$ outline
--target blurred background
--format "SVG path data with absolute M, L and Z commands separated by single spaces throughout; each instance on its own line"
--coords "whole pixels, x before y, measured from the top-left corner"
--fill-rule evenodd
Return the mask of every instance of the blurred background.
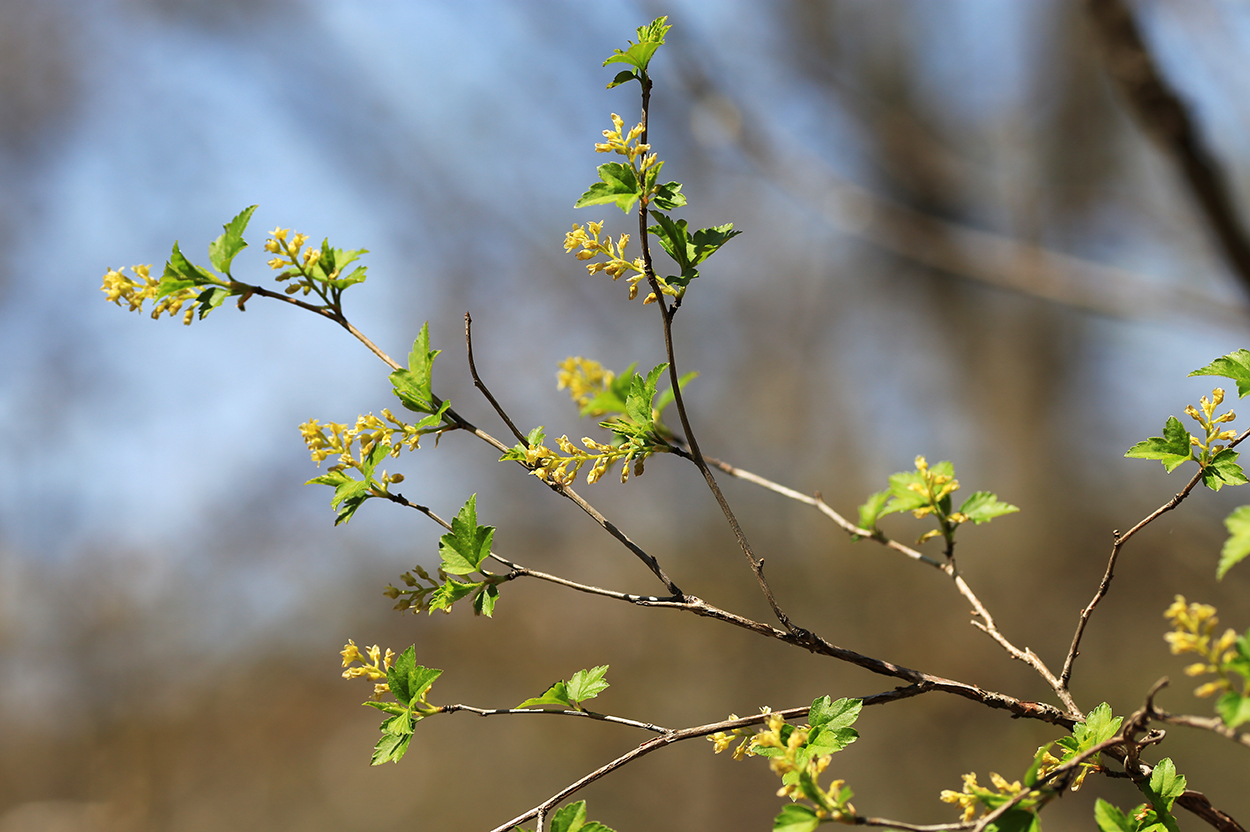
M 602 160 L 591 149 L 614 111 L 636 120 L 636 88 L 609 90 L 602 60 L 656 15 L 675 26 L 655 61 L 651 141 L 691 201 L 681 213 L 696 227 L 732 222 L 744 233 L 708 263 L 676 318 L 679 366 L 702 372 L 686 394 L 704 451 L 826 500 L 847 514 L 918 454 L 954 461 L 965 492 L 991 490 L 1023 511 L 961 534 L 961 568 L 1008 636 L 1059 669 L 1077 617 L 1103 574 L 1112 538 L 1168 499 L 1188 477 L 1122 454 L 1220 381 L 1185 375 L 1250 339 L 1248 297 L 1171 158 L 1148 140 L 1107 73 L 1085 6 L 1074 2 L 499 2 L 328 2 L 324 0 L 11 0 L 0 7 L 0 349 L 0 692 L 0 832 L 268 830 L 491 829 L 646 738 L 621 728 L 577 720 L 451 716 L 422 722 L 405 761 L 370 769 L 378 715 L 359 706 L 369 686 L 339 679 L 342 644 L 416 645 L 418 662 L 445 669 L 431 701 L 509 707 L 584 666 L 611 665 L 601 710 L 674 727 L 891 688 L 891 681 L 707 621 L 517 581 L 504 587 L 494 620 L 394 613 L 380 590 L 417 563 L 433 568 L 440 529 L 421 516 L 374 502 L 338 529 L 295 426 L 308 418 L 346 422 L 393 404 L 385 367 L 341 330 L 292 308 L 256 299 L 188 327 L 109 306 L 97 289 L 106 268 L 164 262 L 175 239 L 199 263 L 223 222 L 259 202 L 236 276 L 268 281 L 263 232 L 281 225 L 369 253 L 370 281 L 347 295 L 347 314 L 387 352 L 402 357 L 425 320 L 439 349 L 434 389 L 495 436 L 507 433 L 468 379 L 461 317 L 474 314 L 477 367 L 521 427 L 597 436 L 554 385 L 555 365 L 570 354 L 650 368 L 664 356 L 658 316 L 561 251 L 570 223 L 604 219 L 615 234 L 637 227 L 613 209 L 572 210 Z M 853 544 L 817 512 L 742 482 L 721 480 L 794 620 L 847 648 L 1028 699 L 1052 701 L 1037 678 L 970 626 L 967 605 L 943 576 L 869 543 Z M 1250 495 L 1201 491 L 1131 542 L 1087 634 L 1072 686 L 1079 704 L 1132 712 L 1158 677 L 1175 679 L 1159 702 L 1174 712 L 1211 713 L 1161 639 L 1174 593 L 1217 605 L 1227 626 L 1250 627 L 1250 567 L 1213 581 L 1226 514 Z M 860 742 L 833 759 L 863 812 L 922 824 L 956 819 L 936 797 L 969 770 L 1017 778 L 1057 730 L 934 693 L 863 713 Z M 633 593 L 661 591 L 643 567 L 576 510 L 469 437 L 452 435 L 390 465 L 408 475 L 403 494 L 450 517 L 472 492 L 502 554 L 531 567 Z M 1161 69 L 1182 94 L 1238 205 L 1250 191 L 1250 12 L 1239 2 L 1155 0 L 1131 6 Z M 684 590 L 761 621 L 770 616 L 714 502 L 690 464 L 655 458 L 641 480 L 579 489 L 663 564 Z M 765 830 L 782 804 L 763 761 L 735 762 L 694 741 L 645 758 L 584 792 L 592 816 L 617 829 Z M 1214 736 L 1173 728 L 1163 748 L 1194 788 L 1246 823 L 1246 751 Z M 1131 787 L 1103 780 L 1047 809 L 1047 828 L 1089 828 L 1094 796 L 1135 806 Z M 905 540 L 920 533 L 915 520 L 890 517 L 885 530 Z

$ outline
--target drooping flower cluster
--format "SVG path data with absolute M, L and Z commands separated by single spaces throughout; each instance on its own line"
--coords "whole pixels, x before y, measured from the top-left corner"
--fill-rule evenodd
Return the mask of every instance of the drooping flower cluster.
M 378 701 L 388 691 L 387 674 L 395 659 L 395 653 L 388 648 L 383 656 L 378 645 L 369 646 L 363 654 L 350 638 L 341 653 L 343 658 L 342 667 L 347 668 L 342 674 L 343 679 L 366 678 L 375 682 L 372 698 Z M 354 662 L 360 662 L 359 666 L 351 666 Z
M 638 291 L 638 285 L 645 277 L 645 264 L 641 257 L 628 261 L 624 259 L 625 249 L 630 239 L 630 234 L 621 234 L 615 244 L 610 235 L 601 238 L 603 222 L 590 222 L 585 225 L 574 224 L 572 230 L 566 233 L 564 249 L 567 253 L 581 246 L 575 257 L 583 262 L 600 256 L 607 257 L 605 261 L 587 263 L 588 274 L 607 273 L 615 280 L 625 275 L 629 286 L 629 298 L 634 300 Z
M 196 300 L 203 288 L 190 286 L 170 292 L 161 297 L 159 288 L 160 280 L 150 276 L 151 264 L 131 266 L 131 270 L 143 283 L 133 280 L 122 273 L 122 269 L 108 269 L 104 276 L 101 291 L 105 292 L 107 300 L 119 306 L 123 300 L 128 303 L 130 311 L 140 312 L 146 300 L 154 301 L 151 316 L 154 320 L 167 313 L 172 317 L 182 311 L 184 324 L 189 326 L 193 319 Z
M 1224 401 L 1225 391 L 1221 388 L 1214 388 L 1210 400 L 1205 396 L 1200 398 L 1200 410 L 1192 405 L 1186 405 L 1185 413 L 1200 424 L 1205 432 L 1205 439 L 1190 435 L 1190 444 L 1199 449 L 1199 462 L 1204 464 L 1227 447 L 1216 443 L 1230 440 L 1236 437 L 1238 431 L 1231 429 L 1221 429 L 1219 425 L 1236 420 L 1235 412 L 1231 410 L 1219 416 L 1214 416 L 1214 410 Z
M 569 356 L 558 365 L 557 376 L 558 389 L 567 389 L 573 401 L 582 408 L 607 389 L 615 378 L 615 372 L 605 369 L 600 362 L 578 356 Z M 593 412 L 584 415 L 601 415 Z
M 543 444 L 531 445 L 526 449 L 525 460 L 533 469 L 531 473 L 546 482 L 558 485 L 571 485 L 585 465 L 591 464 L 586 480 L 589 485 L 595 483 L 618 461 L 625 460 L 620 482 L 626 482 L 630 473 L 630 460 L 637 458 L 634 465 L 635 475 L 642 474 L 641 448 L 633 444 L 627 443 L 616 446 L 601 443 L 584 436 L 581 441 L 587 450 L 578 449 L 564 434 L 556 442 L 562 452 L 562 456 Z
M 1230 628 L 1217 638 L 1214 634 L 1219 621 L 1214 606 L 1197 603 L 1187 603 L 1183 596 L 1177 595 L 1173 603 L 1163 614 L 1175 629 L 1163 636 L 1170 646 L 1172 654 L 1195 653 L 1202 657 L 1203 661 L 1186 666 L 1184 673 L 1189 676 L 1196 676 L 1208 673 L 1220 674 L 1220 679 L 1200 685 L 1195 691 L 1196 696 L 1205 697 L 1232 689 L 1232 684 L 1225 674 L 1232 670 L 1232 664 L 1240 657 L 1236 646 L 1238 638 L 1236 632 Z
M 978 785 L 976 773 L 963 774 L 963 786 L 962 791 L 944 790 L 939 794 L 942 802 L 957 804 L 963 809 L 962 819 L 966 824 L 975 817 L 978 804 L 983 804 L 987 810 L 1000 801 L 994 798 L 1013 797 L 1025 789 L 1019 781 L 1010 782 L 997 773 L 991 772 L 990 778 L 996 792 Z
M 622 134 L 624 123 L 622 118 L 617 113 L 611 113 L 613 129 L 601 131 L 606 141 L 595 144 L 595 152 L 600 153 L 614 153 L 626 157 L 629 165 L 634 171 L 637 177 L 641 181 L 641 175 L 657 163 L 657 155 L 650 152 L 650 145 L 641 143 L 641 137 L 645 129 L 641 121 L 626 134 Z M 639 156 L 643 157 L 641 163 L 637 161 Z
M 308 238 L 306 234 L 296 233 L 287 241 L 290 229 L 275 228 L 264 245 L 264 249 L 274 255 L 267 263 L 272 269 L 283 271 L 274 279 L 279 282 L 296 279 L 283 289 L 286 294 L 291 295 L 302 292 L 306 297 L 315 287 L 308 273 L 311 268 L 321 257 L 321 249 L 303 247 Z
M 314 418 L 300 425 L 299 429 L 314 462 L 318 464 L 332 456 L 337 456 L 337 461 L 329 467 L 328 471 L 340 471 L 350 468 L 361 469 L 362 462 L 379 443 L 387 447 L 389 456 L 397 458 L 404 447 L 411 451 L 417 449 L 424 431 L 399 419 L 388 408 L 381 411 L 385 421 L 371 413 L 359 416 L 353 426 L 332 422 L 324 425 Z M 398 483 L 404 479 L 400 474 L 388 475 L 384 472 L 378 481 Z M 359 451 L 354 450 L 358 443 Z

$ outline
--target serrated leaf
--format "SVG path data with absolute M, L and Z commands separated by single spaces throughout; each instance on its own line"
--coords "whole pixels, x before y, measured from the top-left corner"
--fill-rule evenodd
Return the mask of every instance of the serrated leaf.
M 346 482 L 356 482 L 352 478 L 342 471 L 331 471 L 309 480 L 304 484 L 324 484 L 337 487 L 339 485 Z
M 1125 453 L 1126 458 L 1154 459 L 1161 461 L 1168 473 L 1192 457 L 1190 435 L 1176 417 L 1169 417 L 1164 429 L 1163 437 L 1152 437 L 1137 443 Z
M 1239 397 L 1244 397 L 1250 393 L 1250 350 L 1241 349 L 1216 359 L 1206 366 L 1188 374 L 1189 377 L 1205 375 L 1217 376 L 1233 380 L 1237 385 Z
M 566 685 L 566 691 L 570 700 L 575 703 L 580 703 L 596 697 L 600 693 L 610 685 L 604 679 L 609 665 L 604 665 L 588 669 L 579 670 L 571 676 Z
M 396 715 L 410 712 L 405 707 L 392 702 L 384 702 L 369 700 L 362 704 L 390 714 Z
M 230 266 L 234 256 L 249 245 L 243 240 L 242 235 L 257 205 L 252 205 L 238 214 L 228 223 L 223 226 L 225 232 L 209 245 L 210 260 L 216 270 L 224 274 L 229 274 Z
M 1072 736 L 1077 740 L 1079 751 L 1084 751 L 1114 736 L 1122 722 L 1124 718 L 1114 716 L 1110 707 L 1107 703 L 1103 702 L 1088 713 L 1085 721 L 1074 726 Z
M 639 41 L 636 45 L 631 40 L 629 48 L 625 50 L 615 49 L 612 56 L 604 61 L 603 66 L 615 63 L 625 63 L 636 67 L 639 71 L 639 75 L 645 75 L 649 61 L 659 46 L 663 45 L 665 36 L 671 26 L 666 25 L 667 16 L 663 16 L 636 30 Z M 621 82 L 619 73 L 616 80 L 609 88 Z
M 482 586 L 482 582 L 461 582 L 448 578 L 445 582 L 431 592 L 429 596 L 429 613 L 438 610 L 450 610 L 456 601 L 460 600 L 469 595 L 475 590 Z
M 1236 461 L 1238 457 L 1238 453 L 1229 448 L 1225 448 L 1214 456 L 1202 470 L 1204 484 L 1213 491 L 1217 491 L 1225 485 L 1238 485 L 1247 483 L 1248 481 L 1241 467 Z
M 465 575 L 476 571 L 483 560 L 489 555 L 495 527 L 478 525 L 476 511 L 476 494 L 473 494 L 465 503 L 452 521 L 452 531 L 442 536 L 439 542 L 439 553 L 442 559 L 444 572 L 454 575 Z
M 656 187 L 650 201 L 651 205 L 662 211 L 672 211 L 687 204 L 687 200 L 682 191 L 682 184 L 678 182 L 661 183 Z
M 813 810 L 801 804 L 789 804 L 783 808 L 773 821 L 773 832 L 813 832 L 820 824 L 821 820 Z
M 636 373 L 631 378 L 629 394 L 626 399 L 626 414 L 639 428 L 650 429 L 654 421 L 653 412 L 653 404 L 659 379 L 668 367 L 668 363 L 662 363 L 653 368 L 647 375 L 645 379 Z
M 414 702 L 423 701 L 426 692 L 443 671 L 435 668 L 427 668 L 415 663 L 415 645 L 411 645 L 400 654 L 387 672 L 388 686 L 392 695 L 404 706 L 411 707 Z
M 1149 782 L 1149 788 L 1153 796 L 1163 801 L 1163 810 L 1171 811 L 1172 804 L 1186 789 L 1186 779 L 1177 773 L 1173 761 L 1169 758 L 1164 758 L 1154 766 Z M 1156 810 L 1160 810 L 1157 803 Z
M 1235 728 L 1250 721 L 1250 696 L 1245 696 L 1235 691 L 1230 690 L 1221 696 L 1214 708 L 1224 722 L 1230 728 Z
M 539 697 L 527 699 L 516 707 L 523 708 L 541 707 L 547 705 L 554 705 L 566 709 L 576 709 L 568 694 L 566 684 L 562 679 L 549 687 L 547 691 Z
M 479 590 L 478 594 L 474 596 L 473 603 L 474 611 L 476 615 L 484 615 L 489 618 L 493 616 L 493 611 L 498 599 L 499 592 L 497 583 L 487 583 Z
M 411 740 L 411 735 L 397 735 L 384 733 L 375 747 L 370 764 L 376 766 L 388 762 L 397 762 L 405 755 Z
M 381 730 L 385 733 L 400 736 L 405 735 L 409 735 L 413 733 L 413 729 L 410 710 L 401 708 L 400 712 L 382 723 Z
M 859 519 L 858 527 L 870 531 L 875 531 L 877 527 L 877 521 L 881 515 L 884 507 L 892 492 L 887 489 L 869 495 L 864 504 L 860 505 L 858 509 Z
M 236 293 L 226 287 L 218 286 L 212 286 L 200 294 L 196 299 L 198 318 L 202 320 L 214 309 L 220 307 L 226 299 Z
M 842 698 L 835 701 L 830 701 L 830 697 L 826 695 L 813 701 L 809 711 L 808 722 L 814 727 L 835 730 L 849 727 L 854 724 L 861 712 L 863 704 L 861 699 Z
M 1094 814 L 1099 832 L 1134 832 L 1137 828 L 1137 823 L 1117 807 L 1101 798 L 1099 798 L 1096 803 Z
M 1250 505 L 1237 508 L 1225 518 L 1224 523 L 1230 535 L 1223 545 L 1217 569 L 1217 579 L 1222 579 L 1229 569 L 1250 555 Z
M 394 371 L 389 376 L 396 395 L 407 409 L 428 414 L 436 412 L 433 402 L 432 385 L 432 361 L 442 351 L 429 349 L 428 321 L 422 326 L 410 352 L 408 368 Z
M 984 491 L 978 491 L 969 496 L 960 507 L 959 512 L 964 514 L 977 525 L 983 524 L 999 516 L 1020 511 L 1018 507 L 998 500 L 996 494 Z
M 575 203 L 574 207 L 579 208 L 602 204 L 616 204 L 626 214 L 641 197 L 641 187 L 631 168 L 621 163 L 609 162 L 598 166 L 597 171 L 601 181 L 592 185 Z
M 162 277 L 158 285 L 157 298 L 162 298 L 173 292 L 193 286 L 199 286 L 207 284 L 221 284 L 220 280 L 206 270 L 191 263 L 181 252 L 177 242 L 175 242 L 169 259 L 166 263 Z

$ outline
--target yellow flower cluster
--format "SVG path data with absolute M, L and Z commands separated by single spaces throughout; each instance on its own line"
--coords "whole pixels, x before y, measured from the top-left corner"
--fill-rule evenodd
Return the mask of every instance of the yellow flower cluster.
M 101 291 L 105 292 L 107 300 L 120 306 L 123 299 L 129 304 L 129 311 L 142 311 L 143 301 L 150 300 L 154 301 L 151 317 L 158 320 L 161 314 L 167 313 L 172 317 L 182 311 L 183 323 L 188 326 L 193 319 L 196 299 L 203 289 L 199 287 L 186 287 L 158 298 L 160 280 L 150 277 L 150 265 L 132 265 L 131 270 L 142 282 L 135 281 L 124 275 L 121 270 L 108 269 L 104 276 Z M 186 304 L 192 304 L 184 310 Z
M 560 485 L 570 485 L 587 462 L 592 464 L 587 476 L 587 484 L 595 484 L 615 462 L 623 459 L 627 462 L 642 449 L 632 445 L 612 446 L 597 442 L 589 437 L 583 437 L 582 442 L 589 452 L 577 448 L 564 434 L 555 441 L 565 456 L 560 456 L 544 444 L 529 446 L 526 451 L 526 462 L 534 469 L 530 472 L 545 482 Z M 630 467 L 627 463 L 622 470 L 621 483 L 627 482 Z M 638 459 L 635 464 L 635 474 L 641 474 L 642 460 Z
M 1164 614 L 1174 628 L 1173 632 L 1166 633 L 1164 637 L 1170 646 L 1172 654 L 1195 653 L 1203 657 L 1204 661 L 1189 665 L 1185 670 L 1186 675 L 1195 676 L 1210 673 L 1223 674 L 1229 672 L 1229 666 L 1237 656 L 1235 645 L 1238 635 L 1230 628 L 1216 639 L 1214 635 L 1218 620 L 1215 608 L 1209 605 L 1196 603 L 1188 604 L 1183 596 L 1177 595 L 1173 603 Z M 1233 686 L 1226 677 L 1201 685 L 1195 691 L 1195 696 L 1204 697 L 1228 690 Z
M 738 745 L 734 750 L 732 756 L 733 760 L 741 760 L 747 756 L 754 756 L 753 743 L 755 734 L 748 728 L 737 728 L 729 731 L 717 732 L 709 736 L 708 740 L 714 744 L 714 753 L 719 754 L 726 750 L 737 741 Z M 772 712 L 768 706 L 761 707 L 761 713 L 766 714 Z M 732 713 L 727 717 L 730 721 L 739 719 L 738 715 Z
M 644 129 L 642 123 L 637 124 L 627 134 L 622 135 L 624 123 L 620 116 L 614 113 L 611 116 L 614 129 L 602 131 L 606 142 L 594 144 L 597 153 L 615 153 L 626 157 L 631 167 L 639 174 L 647 170 L 657 163 L 656 154 L 650 153 L 650 145 L 639 143 Z M 641 164 L 636 164 L 639 155 L 643 157 Z
M 395 658 L 394 652 L 388 648 L 383 656 L 377 644 L 369 647 L 362 653 L 350 638 L 341 653 L 343 658 L 342 667 L 347 668 L 341 675 L 345 680 L 363 677 L 375 682 L 372 699 L 379 700 L 388 691 L 387 682 L 377 680 L 386 680 L 387 674 Z M 359 662 L 360 666 L 351 667 L 353 662 Z
M 1200 398 L 1201 412 L 1191 404 L 1186 406 L 1185 413 L 1199 423 L 1206 432 L 1205 442 L 1191 435 L 1190 444 L 1203 452 L 1204 458 L 1215 455 L 1226 448 L 1213 442 L 1231 440 L 1237 435 L 1237 431 L 1230 429 L 1220 430 L 1218 425 L 1236 420 L 1235 412 L 1231 410 L 1219 416 L 1214 416 L 1214 410 L 1224 401 L 1225 391 L 1221 388 L 1214 388 L 1210 399 L 1204 396 Z
M 930 470 L 926 458 L 918 455 L 915 459 L 916 468 L 921 476 L 924 483 L 913 483 L 909 485 L 908 489 L 929 498 L 930 504 L 913 510 L 913 516 L 918 519 L 922 518 L 934 512 L 934 507 L 944 498 L 960 488 L 958 480 L 951 476 L 936 473 Z M 968 518 L 958 513 L 953 513 L 950 518 L 952 522 L 962 522 Z
M 387 446 L 389 456 L 397 458 L 404 447 L 411 451 L 417 449 L 422 432 L 418 428 L 399 419 L 388 408 L 381 411 L 385 421 L 370 413 L 358 417 L 354 426 L 331 422 L 324 425 L 314 418 L 300 425 L 299 430 L 316 464 L 336 454 L 339 460 L 327 470 L 334 471 L 361 467 L 360 458 L 367 457 L 377 443 Z M 384 482 L 402 483 L 403 476 L 398 474 L 387 477 L 385 473 L 379 479 Z M 359 459 L 353 452 L 353 446 L 359 442 Z
M 275 228 L 264 245 L 264 249 L 274 255 L 267 263 L 273 270 L 285 270 L 275 278 L 279 283 L 294 278 L 299 278 L 285 288 L 284 292 L 289 295 L 301 292 L 306 296 L 314 289 L 314 283 L 307 277 L 307 272 L 321 257 L 320 249 L 310 248 L 305 250 L 303 247 L 308 238 L 306 234 L 296 233 L 287 241 L 290 229 Z
M 609 370 L 605 370 L 600 362 L 583 358 L 570 356 L 558 365 L 557 376 L 558 389 L 568 389 L 572 400 L 580 407 L 584 407 L 607 388 L 615 378 L 615 373 Z M 589 415 L 601 415 L 598 413 L 590 413 Z
M 578 260 L 586 261 L 602 255 L 607 261 L 587 263 L 588 274 L 607 273 L 615 280 L 626 275 L 629 286 L 629 298 L 634 300 L 638 291 L 638 285 L 645 277 L 645 265 L 641 257 L 628 262 L 624 257 L 625 248 L 630 238 L 630 234 L 622 234 L 614 244 L 610 235 L 601 239 L 603 222 L 591 222 L 584 225 L 574 224 L 572 231 L 565 233 L 564 250 L 569 253 L 580 246 L 581 250 L 575 255 Z
M 976 814 L 976 808 L 982 797 L 988 790 L 978 785 L 976 773 L 963 774 L 963 788 L 961 792 L 957 792 L 950 790 L 944 790 L 939 794 L 942 802 L 957 804 L 963 809 L 962 819 L 965 823 L 971 821 Z M 1025 789 L 1019 781 L 1009 782 L 999 774 L 991 772 L 990 776 L 993 786 L 1001 795 L 1015 796 Z

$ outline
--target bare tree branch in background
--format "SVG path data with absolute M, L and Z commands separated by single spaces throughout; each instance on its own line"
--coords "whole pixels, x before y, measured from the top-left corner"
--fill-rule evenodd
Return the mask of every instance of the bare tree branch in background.
M 1250 289 L 1250 241 L 1215 156 L 1205 145 L 1185 104 L 1163 75 L 1130 10 L 1123 0 L 1089 0 L 1087 7 L 1096 37 L 1100 43 L 1106 67 L 1144 131 L 1175 163 L 1194 197 L 1227 262 L 1245 289 Z

